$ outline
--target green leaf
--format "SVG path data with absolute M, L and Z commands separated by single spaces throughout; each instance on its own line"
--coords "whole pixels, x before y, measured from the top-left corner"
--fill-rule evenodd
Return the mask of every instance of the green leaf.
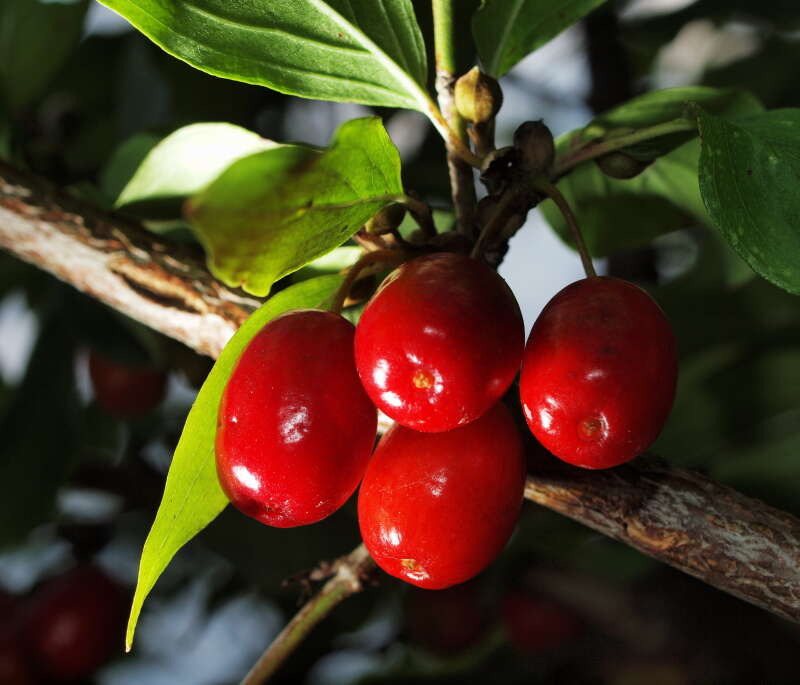
M 335 134 L 330 148 L 324 151 L 296 145 L 287 145 L 257 153 L 237 161 L 188 204 L 188 218 L 209 253 L 209 265 L 215 276 L 231 286 L 239 286 L 256 295 L 265 295 L 275 281 L 335 248 L 357 231 L 366 221 L 402 191 L 399 155 L 378 117 L 369 117 L 346 122 Z
M 266 86 L 285 93 L 311 98 L 415 109 L 428 111 L 430 100 L 424 89 L 427 73 L 425 48 L 411 0 L 274 0 L 268 2 L 229 2 L 225 0 L 205 0 L 201 4 L 179 0 L 103 0 L 104 4 L 119 13 L 167 52 L 206 72 L 226 78 Z
M 649 243 L 654 238 L 663 233 L 708 220 L 697 184 L 698 140 L 692 140 L 670 153 L 658 159 L 641 174 L 630 180 L 618 180 L 607 177 L 593 164 L 582 164 L 558 182 L 558 187 L 575 213 L 590 252 L 595 257 L 602 257 Z M 566 243 L 573 247 L 570 233 L 561 214 L 550 199 L 541 204 L 542 213 L 553 228 Z
M 698 223 L 711 225 L 697 183 L 699 148 L 698 139 L 686 140 L 694 133 L 679 133 L 657 138 L 624 150 L 642 159 L 655 160 L 640 174 L 629 181 L 609 178 L 592 162 L 580 164 L 558 182 L 558 186 L 575 212 L 590 251 L 595 258 L 647 244 L 658 235 Z M 633 99 L 599 116 L 585 127 L 559 137 L 556 145 L 560 157 L 567 156 L 601 138 L 610 137 L 617 131 L 642 130 L 670 122 L 690 114 L 694 103 L 701 102 L 715 111 L 731 116 L 750 114 L 763 110 L 760 104 L 749 92 L 703 87 L 684 87 L 656 91 Z M 561 214 L 550 200 L 541 204 L 543 215 L 563 240 L 572 246 L 571 237 Z
M 790 292 L 800 295 L 800 230 L 797 225 L 800 214 L 800 196 L 797 191 L 800 174 L 800 109 L 775 110 L 743 119 L 729 121 L 698 109 L 698 119 L 702 143 L 700 162 L 700 189 L 708 212 L 714 224 L 738 254 L 761 276 Z
M 186 126 L 175 131 L 149 150 L 141 163 L 119 193 L 115 203 L 116 207 L 138 208 L 138 212 L 150 216 L 164 214 L 164 208 L 179 208 L 182 201 L 202 190 L 236 160 L 262 150 L 273 148 L 278 145 L 240 127 L 225 123 L 201 123 Z M 118 156 L 123 153 L 134 154 L 141 146 L 132 150 L 126 147 L 120 150 Z M 134 145 L 135 137 L 129 144 Z
M 12 110 L 22 108 L 39 95 L 58 71 L 77 44 L 82 32 L 84 18 L 88 5 L 88 0 L 62 0 L 58 2 L 39 0 L 4 0 L 0 5 L 0 92 Z
M 139 615 L 144 601 L 159 577 L 178 550 L 210 523 L 226 506 L 227 500 L 217 480 L 214 450 L 218 407 L 226 384 L 243 349 L 268 321 L 291 309 L 318 307 L 330 297 L 343 280 L 339 275 L 330 275 L 308 280 L 281 291 L 250 316 L 225 347 L 200 390 L 187 418 L 170 467 L 162 500 L 142 552 L 137 583 L 127 629 L 126 646 L 130 649 Z
M 32 528 L 47 520 L 52 515 L 56 494 L 74 461 L 77 446 L 78 402 L 75 392 L 74 367 L 75 345 L 63 300 L 57 290 L 54 301 L 49 301 L 42 323 L 42 328 L 35 345 L 22 382 L 13 394 L 7 410 L 0 423 L 0 435 L 4 436 L 0 456 L 0 482 L 6 484 L 0 499 L 0 545 L 17 542 Z
M 473 18 L 472 29 L 480 58 L 487 73 L 497 77 L 503 76 L 520 60 L 578 21 L 590 11 L 603 4 L 606 0 L 569 0 L 565 2 L 558 0 L 485 0 Z
M 691 122 L 693 118 L 691 107 L 698 104 L 711 112 L 734 116 L 753 114 L 764 110 L 758 100 L 749 92 L 736 89 L 723 89 L 700 86 L 690 86 L 654 91 L 635 98 L 595 118 L 585 127 L 560 138 L 558 142 L 559 151 L 583 147 L 600 138 L 609 138 L 635 130 L 650 128 L 680 119 L 686 119 L 689 129 L 684 132 L 669 133 L 623 149 L 629 154 L 643 161 L 650 161 L 675 149 L 696 135 Z

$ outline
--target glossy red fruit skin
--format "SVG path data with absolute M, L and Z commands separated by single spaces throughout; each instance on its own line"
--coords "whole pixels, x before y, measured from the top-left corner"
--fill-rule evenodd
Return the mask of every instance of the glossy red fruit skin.
M 419 433 L 396 424 L 383 436 L 367 469 L 358 498 L 359 524 L 363 541 L 376 563 L 389 574 L 423 588 L 442 589 L 468 580 L 485 568 L 500 552 L 513 531 L 521 507 L 525 477 L 525 465 L 520 435 L 508 410 L 500 403 L 480 418 L 466 426 L 442 433 Z
M 649 447 L 659 434 L 669 414 L 674 399 L 677 376 L 676 344 L 671 327 L 663 312 L 646 292 L 625 280 L 603 277 L 580 280 L 564 288 L 546 306 L 533 326 L 525 349 L 520 380 L 520 397 L 525 418 L 533 434 L 548 451 L 569 464 L 591 469 L 609 468 L 631 460 Z
M 575 639 L 581 633 L 581 623 L 573 614 L 549 601 L 529 596 L 523 593 L 513 593 L 503 599 L 501 610 L 502 619 L 509 641 L 516 650 L 523 654 L 533 654 L 552 650 Z
M 484 414 L 507 390 L 518 371 L 524 343 L 524 327 L 519 307 L 513 294 L 503 279 L 489 267 L 467 256 L 453 253 L 437 253 L 416 258 L 401 266 L 387 277 L 365 309 L 357 327 L 355 343 L 356 366 L 367 393 L 378 408 L 401 425 L 423 432 L 442 432 L 469 423 Z
M 155 409 L 165 396 L 167 376 L 163 371 L 144 365 L 136 366 L 124 365 L 92 351 L 89 355 L 89 371 L 97 404 L 108 413 L 119 418 L 136 418 L 142 416 Z
M 122 656 L 125 621 L 128 599 L 122 588 L 101 569 L 93 565 L 85 564 L 49 580 L 35 592 L 25 616 L 23 632 L 30 652 L 41 673 L 58 682 L 70 682 L 87 677 L 116 653 Z
M 377 433 L 377 413 L 360 384 L 353 362 L 353 325 L 338 315 L 320 310 L 295 310 L 270 321 L 248 344 L 231 375 L 221 401 L 216 442 L 216 465 L 221 486 L 233 504 L 244 513 L 266 524 L 282 528 L 316 523 L 339 509 L 352 494 L 363 476 Z

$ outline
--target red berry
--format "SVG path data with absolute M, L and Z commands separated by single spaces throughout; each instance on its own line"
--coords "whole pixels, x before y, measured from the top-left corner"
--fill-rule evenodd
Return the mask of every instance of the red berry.
M 522 408 L 531 431 L 547 450 L 568 463 L 594 469 L 613 467 L 632 459 L 652 444 L 666 421 L 674 399 L 677 375 L 677 361 L 674 335 L 663 312 L 649 295 L 631 283 L 613 278 L 589 278 L 571 284 L 558 293 L 545 307 L 533 327 L 524 353 L 520 385 Z
M 91 565 L 82 565 L 48 581 L 34 594 L 25 619 L 24 633 L 32 655 L 43 674 L 58 681 L 70 681 L 86 678 L 115 653 L 122 653 L 127 600 L 125 593 L 103 570 Z
M 107 358 L 95 352 L 89 354 L 89 371 L 97 404 L 110 414 L 123 418 L 135 418 L 143 415 L 154 409 L 164 399 L 167 377 L 164 372 L 147 365 L 125 365 Z
M 356 365 L 363 384 L 372 401 L 386 414 L 400 424 L 418 431 L 441 432 L 469 423 L 484 414 L 508 389 L 518 370 L 524 342 L 523 322 L 518 305 L 511 291 L 501 277 L 487 266 L 466 256 L 452 253 L 440 253 L 417 258 L 400 267 L 387 277 L 363 313 L 357 328 L 355 344 Z
M 531 654 L 546 651 L 556 648 L 576 638 L 582 629 L 578 619 L 568 611 L 549 601 L 532 597 L 521 593 L 513 593 L 503 600 L 501 611 L 504 626 L 510 642 L 520 653 Z
M 501 403 L 481 418 L 463 427 L 445 433 L 425 434 L 395 424 L 382 438 L 367 469 L 359 495 L 358 508 L 360 529 L 366 547 L 378 565 L 389 574 L 428 589 L 440 589 L 466 581 L 481 571 L 499 554 L 512 532 L 521 508 L 525 476 L 525 466 L 520 436 L 509 412 Z
M 0 589 L 0 685 L 33 685 L 36 681 L 33 667 L 29 660 L 19 635 L 19 610 L 15 597 Z
M 247 515 L 275 527 L 292 527 L 321 521 L 342 506 L 356 488 L 363 475 L 376 437 L 377 413 L 360 384 L 353 362 L 354 327 L 339 315 L 317 310 L 296 310 L 272 320 L 249 342 L 230 378 L 221 402 L 216 444 L 217 471 L 222 487 L 233 504 Z

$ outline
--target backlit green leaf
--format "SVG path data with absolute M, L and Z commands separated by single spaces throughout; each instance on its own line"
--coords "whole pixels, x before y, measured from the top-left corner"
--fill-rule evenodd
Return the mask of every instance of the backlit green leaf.
M 378 118 L 370 117 L 348 121 L 336 133 L 329 149 L 322 151 L 298 145 L 287 145 L 254 154 L 235 162 L 189 204 L 188 218 L 209 253 L 209 265 L 215 276 L 232 286 L 239 286 L 256 295 L 265 295 L 274 282 L 338 246 L 354 233 L 373 215 L 402 191 L 399 155 Z
M 431 103 L 424 89 L 427 73 L 425 48 L 411 0 L 273 0 L 269 2 L 208 0 L 190 2 L 183 0 L 103 0 L 104 4 L 119 13 L 166 51 L 199 69 L 218 76 L 266 86 L 285 93 L 311 98 L 427 110 Z
M 333 293 L 343 280 L 339 275 L 328 275 L 304 281 L 278 293 L 252 314 L 226 345 L 199 392 L 187 418 L 169 470 L 162 500 L 151 529 L 145 542 L 140 563 L 138 580 L 127 629 L 126 644 L 130 650 L 142 605 L 155 583 L 177 551 L 209 524 L 226 506 L 227 500 L 217 480 L 214 450 L 218 408 L 226 384 L 244 348 L 268 321 L 291 309 L 320 307 Z
M 480 57 L 487 72 L 496 77 L 503 76 L 520 60 L 578 21 L 593 9 L 603 4 L 605 0 L 485 0 L 473 18 L 473 33 Z
M 169 135 L 151 149 L 120 193 L 115 202 L 116 207 L 135 205 L 153 207 L 177 206 L 186 198 L 199 192 L 236 160 L 262 150 L 272 148 L 278 145 L 243 128 L 228 123 L 201 123 L 186 126 Z M 158 210 L 144 211 L 149 216 Z

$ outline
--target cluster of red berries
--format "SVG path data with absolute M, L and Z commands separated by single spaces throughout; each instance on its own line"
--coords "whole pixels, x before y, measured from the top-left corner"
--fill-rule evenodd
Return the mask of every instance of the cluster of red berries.
M 123 589 L 100 568 L 91 564 L 81 564 L 46 581 L 23 602 L 0 591 L 0 682 L 4 685 L 33 685 L 37 683 L 63 683 L 80 681 L 90 675 L 111 657 L 123 637 L 128 598 Z
M 500 401 L 521 368 L 520 395 L 524 414 L 534 436 L 559 459 L 588 468 L 605 468 L 628 461 L 650 445 L 666 420 L 674 394 L 677 369 L 674 339 L 663 313 L 647 294 L 624 280 L 592 277 L 566 287 L 544 308 L 525 347 L 521 311 L 509 287 L 497 273 L 477 260 L 456 253 L 439 253 L 415 258 L 390 273 L 366 307 L 356 328 L 337 314 L 316 310 L 296 310 L 271 321 L 248 344 L 231 376 L 221 402 L 216 447 L 218 477 L 231 502 L 246 514 L 271 526 L 288 527 L 318 522 L 342 506 L 362 481 L 357 507 L 363 542 L 378 565 L 392 575 L 424 588 L 442 588 L 466 581 L 484 568 L 500 551 L 511 535 L 521 508 L 526 470 L 522 441 L 511 414 Z M 376 429 L 376 406 L 395 422 L 373 451 Z

